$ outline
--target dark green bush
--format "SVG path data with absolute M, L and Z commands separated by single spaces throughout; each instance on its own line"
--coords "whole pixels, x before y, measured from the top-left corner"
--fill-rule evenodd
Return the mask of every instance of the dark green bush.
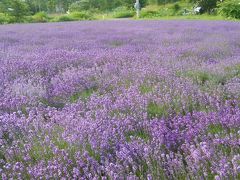
M 197 6 L 201 7 L 203 10 L 203 12 L 208 12 L 206 13 L 210 14 L 214 12 L 214 7 L 215 9 L 217 5 L 217 1 L 219 0 L 197 0 Z
M 152 10 L 146 10 L 141 12 L 141 17 L 144 18 L 148 18 L 157 17 L 159 15 L 158 11 Z
M 72 17 L 68 15 L 63 15 L 58 17 L 53 21 L 60 22 L 69 21 L 73 21 L 77 20 Z
M 132 11 L 124 11 L 126 12 L 122 11 L 124 12 L 119 12 L 114 15 L 114 18 L 129 18 L 134 16 L 136 14 Z
M 170 7 L 168 8 L 162 8 L 158 10 L 146 10 L 141 12 L 141 17 L 144 18 L 154 18 L 168 16 L 172 16 L 176 15 L 178 11 L 176 11 L 175 12 L 174 7 Z
M 88 12 L 84 11 L 86 12 L 74 12 L 67 15 L 63 15 L 55 17 L 52 21 L 55 22 L 72 21 L 85 20 L 92 20 L 94 19 L 93 15 L 92 15 Z
M 94 19 L 92 15 L 88 12 L 74 12 L 69 15 L 74 19 L 79 20 L 90 20 Z
M 29 8 L 27 4 L 24 1 L 20 0 L 3 1 L 1 0 L 0 3 L 0 12 L 1 12 L 8 15 L 10 18 L 11 16 L 9 24 L 10 23 L 19 22 L 25 22 L 25 16 L 29 15 Z M 13 10 L 8 10 L 11 9 Z
M 136 14 L 135 13 L 133 10 L 123 6 L 121 7 L 117 7 L 119 8 L 114 9 L 114 13 L 113 17 L 116 18 L 127 18 L 132 17 Z
M 218 12 L 226 17 L 234 18 L 239 19 L 240 19 L 240 0 L 227 0 L 218 4 Z
M 170 15 L 169 10 L 168 8 L 161 8 L 160 10 L 156 11 L 157 10 L 152 10 L 142 11 L 141 13 L 141 17 L 144 18 L 155 18 L 159 17 L 168 16 Z
M 184 11 L 183 12 L 183 8 L 178 4 L 180 3 L 174 3 L 170 8 L 168 11 L 168 14 L 169 16 L 182 15 Z
M 178 3 L 174 3 L 174 6 L 173 4 L 172 8 L 175 14 L 177 12 L 181 9 L 181 7 Z
M 90 4 L 89 0 L 80 0 L 78 1 L 77 1 L 71 4 L 69 8 L 70 13 L 71 12 L 74 12 L 86 10 L 90 9 Z
M 33 17 L 32 15 L 32 21 L 35 22 L 48 22 L 49 18 L 50 19 L 46 13 L 44 12 L 40 12 L 36 13 Z

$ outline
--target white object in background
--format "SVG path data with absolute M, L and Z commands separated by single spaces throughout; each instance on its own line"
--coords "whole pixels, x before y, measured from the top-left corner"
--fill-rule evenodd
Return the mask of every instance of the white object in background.
M 194 10 L 195 13 L 200 13 L 200 12 L 202 8 L 201 7 L 198 7 L 194 8 Z
M 12 8 L 8 8 L 8 11 L 14 11 L 14 9 Z

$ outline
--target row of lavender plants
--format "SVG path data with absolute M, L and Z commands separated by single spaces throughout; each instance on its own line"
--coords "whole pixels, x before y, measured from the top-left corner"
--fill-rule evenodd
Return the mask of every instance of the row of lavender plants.
M 0 180 L 12 179 L 133 179 L 236 179 L 240 178 L 240 23 L 216 21 L 106 21 L 104 22 L 84 22 L 49 24 L 14 25 L 0 26 Z

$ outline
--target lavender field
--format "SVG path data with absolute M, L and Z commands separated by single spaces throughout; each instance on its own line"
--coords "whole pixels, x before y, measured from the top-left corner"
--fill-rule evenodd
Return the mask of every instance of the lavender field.
M 170 179 L 240 179 L 240 26 L 239 22 L 214 21 L 125 21 L 102 21 L 46 24 L 10 25 L 0 26 L 0 179 L 78 179 L 101 180 Z

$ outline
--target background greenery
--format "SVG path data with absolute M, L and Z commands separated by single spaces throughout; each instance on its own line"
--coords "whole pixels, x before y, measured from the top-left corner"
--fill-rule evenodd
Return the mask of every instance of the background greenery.
M 135 17 L 135 11 L 133 7 L 135 0 L 0 0 L 0 24 L 10 23 L 31 22 L 53 22 L 64 21 L 87 20 L 100 19 L 123 18 L 130 18 Z M 140 0 L 142 8 L 141 14 L 141 18 L 151 19 L 156 18 L 163 19 L 161 18 L 194 19 L 205 18 L 209 17 L 209 19 L 216 19 L 231 18 L 240 19 L 240 0 L 225 0 L 221 1 L 217 0 Z M 192 10 L 196 7 L 202 7 L 201 11 L 197 13 Z

